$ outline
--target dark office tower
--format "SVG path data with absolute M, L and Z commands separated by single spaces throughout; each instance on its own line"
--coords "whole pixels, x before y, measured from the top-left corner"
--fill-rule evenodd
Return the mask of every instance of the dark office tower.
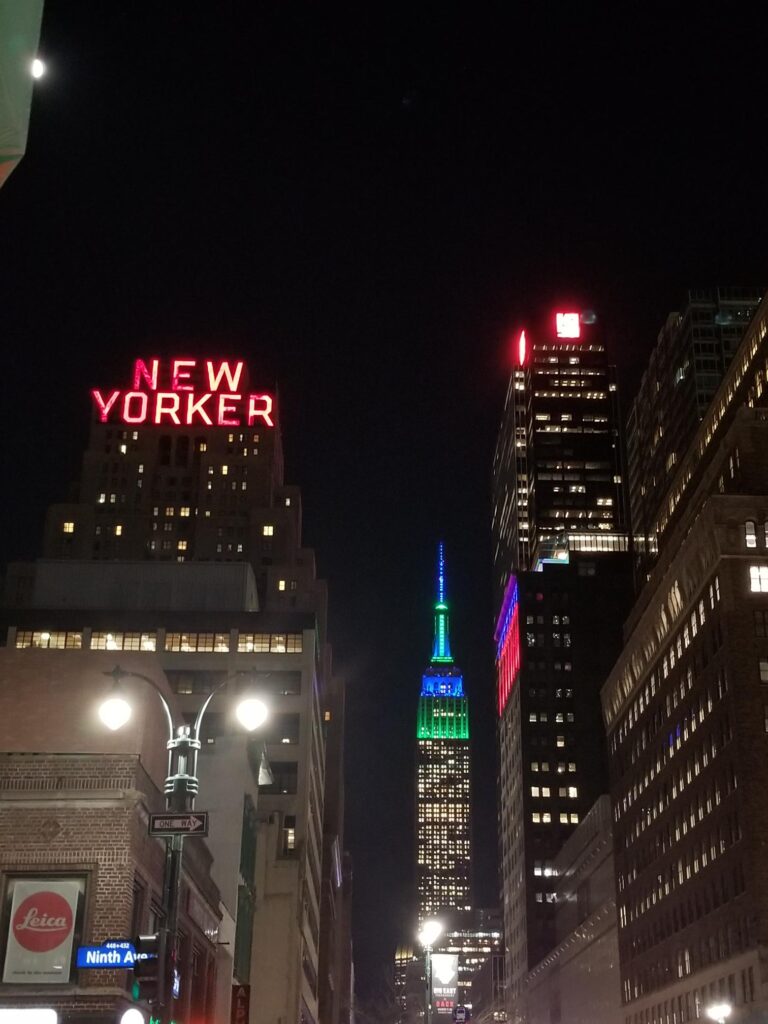
M 623 1024 L 686 1022 L 705 1018 L 713 1003 L 729 1003 L 734 1021 L 759 1021 L 768 1013 L 765 954 L 768 931 L 768 875 L 765 868 L 768 813 L 768 425 L 768 300 L 763 298 L 687 449 L 681 452 L 658 515 L 659 555 L 625 628 L 626 644 L 601 693 L 608 737 L 614 826 Z
M 762 290 L 754 288 L 713 288 L 689 291 L 681 312 L 670 313 L 660 332 L 635 400 L 629 412 L 627 432 L 627 470 L 630 519 L 634 541 L 636 588 L 644 583 L 657 554 L 658 542 L 654 525 L 667 488 L 728 367 L 761 298 Z
M 591 311 L 559 313 L 522 329 L 515 344 L 514 358 L 493 465 L 493 511 L 494 573 L 498 608 L 511 572 L 534 569 L 538 557 L 550 557 L 565 550 L 610 551 L 627 549 L 616 369 L 608 364 L 597 318 Z
M 631 572 L 622 475 L 622 444 L 615 371 L 608 363 L 597 317 L 590 311 L 558 313 L 521 331 L 516 341 L 506 401 L 494 459 L 493 526 L 499 728 L 499 821 L 507 992 L 510 1014 L 524 1014 L 526 972 L 551 950 L 555 938 L 553 860 L 568 837 L 608 784 L 599 699 L 600 688 L 621 646 L 621 621 L 629 606 Z
M 600 710 L 600 688 L 621 648 L 621 625 L 628 609 L 631 590 L 629 553 L 573 553 L 567 561 L 546 561 L 539 571 L 511 575 L 496 629 L 499 763 L 499 828 L 502 904 L 506 950 L 506 978 L 510 1014 L 523 1014 L 527 971 L 549 954 L 555 943 L 556 880 L 552 864 L 561 848 L 608 785 L 604 738 Z
M 449 611 L 446 599 L 443 547 L 441 543 L 438 558 L 437 598 L 434 608 L 434 632 L 432 657 L 423 675 L 417 721 L 416 832 L 418 922 L 445 910 L 470 910 L 471 821 L 470 816 L 470 754 L 468 701 L 463 689 L 463 677 L 452 656 L 449 635 Z

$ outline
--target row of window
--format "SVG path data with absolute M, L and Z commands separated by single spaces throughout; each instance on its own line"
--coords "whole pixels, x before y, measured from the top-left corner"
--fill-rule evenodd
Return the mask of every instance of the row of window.
M 303 653 L 303 635 L 299 633 L 239 633 L 237 639 L 237 653 Z M 165 651 L 171 652 L 194 653 L 199 652 L 230 653 L 230 633 L 187 633 L 167 632 L 165 638 Z M 92 631 L 90 639 L 90 650 L 156 651 L 157 647 L 157 634 L 136 632 L 102 632 Z M 57 649 L 81 649 L 83 645 L 83 631 L 32 631 L 20 630 L 16 632 L 15 648 L 22 649 L 31 647 Z
M 548 798 L 552 795 L 550 787 L 530 786 L 531 796 L 535 798 Z M 578 797 L 578 790 L 576 786 L 569 786 L 567 787 L 558 787 L 558 796 L 562 798 L 569 798 L 574 799 Z
M 531 711 L 529 714 L 529 723 L 544 723 L 548 722 L 548 711 Z M 554 722 L 559 724 L 566 723 L 572 724 L 575 720 L 573 712 L 557 712 L 554 717 Z
M 552 813 L 547 811 L 541 812 L 535 811 L 531 813 L 531 821 L 535 824 L 548 824 L 552 822 Z M 578 824 L 579 820 L 578 813 L 559 812 L 559 822 L 562 824 Z

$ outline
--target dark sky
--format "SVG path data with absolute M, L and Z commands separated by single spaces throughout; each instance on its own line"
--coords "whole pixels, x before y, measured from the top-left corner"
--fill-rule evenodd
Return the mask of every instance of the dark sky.
M 472 700 L 476 770 L 476 900 L 496 902 L 489 513 L 490 461 L 504 391 L 508 334 L 531 306 L 576 295 L 602 317 L 625 382 L 625 406 L 658 328 L 689 285 L 766 282 L 766 25 L 740 5 L 698 5 L 687 18 L 664 5 L 657 20 L 646 4 L 333 4 L 285 2 L 47 0 L 41 50 L 51 70 L 36 88 L 27 155 L 0 193 L 0 327 L 3 343 L 3 560 L 37 554 L 44 510 L 75 478 L 88 423 L 88 385 L 120 385 L 139 354 L 239 354 L 248 359 L 254 379 L 279 386 L 289 479 L 304 488 L 305 535 L 329 584 L 336 664 L 349 683 L 348 844 L 355 859 L 357 971 L 364 992 L 378 983 L 405 923 L 411 858 L 413 734 L 420 673 L 429 651 L 435 543 L 446 540 L 454 642 Z

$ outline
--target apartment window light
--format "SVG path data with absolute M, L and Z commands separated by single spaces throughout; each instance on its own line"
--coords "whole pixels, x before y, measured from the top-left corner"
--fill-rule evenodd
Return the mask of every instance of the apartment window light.
M 768 565 L 752 565 L 749 570 L 750 574 L 750 588 L 752 592 L 768 592 Z
M 744 526 L 745 532 L 745 544 L 748 549 L 755 548 L 757 547 L 756 531 L 755 521 L 746 521 Z
M 70 521 L 65 521 L 62 528 L 64 534 L 74 534 L 74 522 Z
M 123 527 L 122 524 L 116 524 L 114 530 L 116 538 L 117 537 L 121 536 L 123 531 Z
M 285 591 L 286 587 L 286 583 L 285 579 L 280 579 L 278 582 L 278 590 L 281 591 Z
M 264 524 L 262 530 L 262 535 L 266 537 L 270 537 L 274 535 L 274 525 L 270 524 Z

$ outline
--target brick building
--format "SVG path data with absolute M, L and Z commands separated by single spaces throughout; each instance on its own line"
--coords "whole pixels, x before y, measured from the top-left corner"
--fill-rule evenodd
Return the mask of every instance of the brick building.
M 148 813 L 164 809 L 165 728 L 148 694 L 137 687 L 130 697 L 137 713 L 122 732 L 108 733 L 94 712 L 105 695 L 104 673 L 114 661 L 108 654 L 43 650 L 2 650 L 0 654 L 0 954 L 5 969 L 0 987 L 0 1008 L 48 1007 L 57 1011 L 60 1024 L 114 1024 L 133 1001 L 131 994 L 132 972 L 115 969 L 76 969 L 76 947 L 129 939 L 140 932 L 154 930 L 161 905 L 165 842 L 148 836 Z M 210 877 L 211 855 L 203 840 L 186 843 L 181 905 L 181 973 L 185 981 L 180 996 L 179 1021 L 212 1020 L 217 998 L 216 947 L 220 917 L 218 890 Z M 10 971 L 11 924 L 18 931 L 17 916 L 11 917 L 15 889 L 28 883 L 45 888 L 72 893 L 72 929 L 57 969 L 61 980 L 25 963 L 22 970 Z

